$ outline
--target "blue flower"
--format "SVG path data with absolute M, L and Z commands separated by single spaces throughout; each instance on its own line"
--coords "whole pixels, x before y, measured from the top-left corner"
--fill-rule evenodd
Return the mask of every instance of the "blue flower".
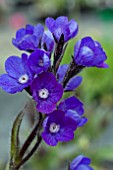
M 58 17 L 55 21 L 53 18 L 49 17 L 47 18 L 45 22 L 46 24 L 46 25 L 50 31 L 54 36 L 57 41 L 59 41 L 60 38 L 63 33 L 64 36 L 64 41 L 66 42 L 72 38 L 73 38 L 77 35 L 78 31 L 78 25 L 74 19 L 73 19 L 69 21 L 68 22 L 68 18 L 64 16 L 60 16 L 62 17 Z
M 49 31 L 45 31 L 42 37 L 41 46 L 41 47 L 47 51 L 52 52 L 54 48 L 54 43 L 55 45 L 54 40 L 52 33 L 48 30 Z
M 28 59 L 26 54 L 22 54 L 22 58 L 21 58 L 17 56 L 12 56 L 7 59 L 5 63 L 5 69 L 7 73 L 6 74 L 2 74 L 0 77 L 0 85 L 2 88 L 4 90 L 9 93 L 13 93 L 11 94 L 18 92 L 22 91 L 22 90 L 30 85 L 33 78 L 33 74 L 29 67 L 28 66 Z
M 67 142 L 73 139 L 74 137 L 74 131 L 76 130 L 77 126 L 76 122 L 72 119 L 64 115 L 66 114 L 62 111 L 57 110 L 49 114 L 49 116 L 45 119 L 43 124 L 44 130 L 42 133 L 42 137 L 45 142 L 49 145 L 52 146 L 56 146 L 58 142 Z
M 71 118 L 77 122 L 77 126 L 80 127 L 84 125 L 88 120 L 87 118 L 83 117 L 84 111 L 83 103 L 75 97 L 73 96 L 71 97 L 70 97 L 66 99 L 65 99 L 59 104 L 58 109 L 64 111 L 66 116 L 70 117 Z
M 33 97 L 37 103 L 37 107 L 36 105 L 38 111 L 44 113 L 48 114 L 55 110 L 56 109 L 56 105 L 57 103 L 61 98 L 63 94 L 63 89 L 62 85 L 57 82 L 56 78 L 52 73 L 48 72 L 44 72 L 42 73 L 38 76 L 38 77 L 34 79 L 31 85 L 31 89 Z
M 90 165 L 91 161 L 90 158 L 86 157 L 82 155 L 80 155 L 76 157 L 70 164 L 70 170 L 93 170 L 92 166 L 91 168 Z
M 13 38 L 12 41 L 13 45 L 17 47 L 18 49 L 28 51 L 32 51 L 36 50 L 41 42 L 42 36 L 44 31 L 44 27 L 40 24 L 35 25 L 37 26 L 27 25 L 25 26 L 27 27 L 19 29 L 16 33 L 16 38 Z
M 50 64 L 50 54 L 47 52 L 43 50 L 39 49 L 35 50 L 37 51 L 32 52 L 30 56 L 29 57 L 28 62 L 29 66 L 33 72 L 38 74 L 44 71 L 45 71 L 49 68 Z
M 77 65 L 80 65 L 88 67 L 92 67 L 96 66 L 94 67 L 104 68 L 108 68 L 108 65 L 105 63 L 104 62 L 107 58 L 106 54 L 105 53 L 100 44 L 96 41 L 95 41 L 90 37 L 85 37 L 83 38 L 77 42 L 74 48 L 74 58 Z

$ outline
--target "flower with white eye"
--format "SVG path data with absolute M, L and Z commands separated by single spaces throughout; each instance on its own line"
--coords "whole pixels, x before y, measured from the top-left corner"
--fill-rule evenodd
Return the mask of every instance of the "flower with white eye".
M 40 89 L 39 92 L 39 94 L 38 94 L 40 98 L 44 99 L 48 98 L 49 93 L 47 89 L 43 88 L 45 89 Z
M 43 127 L 44 129 L 42 133 L 42 137 L 45 142 L 49 145 L 52 146 L 56 146 L 58 142 L 67 142 L 73 139 L 74 137 L 74 131 L 76 130 L 77 126 L 77 122 L 69 117 L 66 116 L 64 112 L 59 110 L 55 110 L 46 117 L 43 123 Z
M 2 74 L 0 77 L 0 85 L 6 92 L 11 93 L 13 94 L 17 92 L 21 92 L 24 89 L 30 85 L 33 78 L 33 73 L 30 69 L 28 65 L 28 56 L 26 54 L 22 54 L 22 58 L 21 58 L 17 56 L 12 56 L 7 59 L 5 63 L 5 68 L 7 73 L 6 74 Z
M 21 76 L 18 81 L 22 84 L 27 83 L 29 79 L 28 75 L 26 74 L 25 74 Z
M 38 111 L 44 113 L 44 114 L 48 114 L 55 110 L 56 109 L 56 105 L 57 103 L 61 98 L 63 94 L 63 89 L 62 85 L 57 82 L 56 78 L 52 73 L 48 72 L 44 72 L 40 74 L 39 75 L 39 76 L 34 79 L 31 85 L 31 90 L 33 97 L 37 103 L 37 107 L 36 105 Z
M 60 129 L 60 125 L 55 123 L 51 123 L 49 129 L 50 132 L 53 133 L 57 133 Z

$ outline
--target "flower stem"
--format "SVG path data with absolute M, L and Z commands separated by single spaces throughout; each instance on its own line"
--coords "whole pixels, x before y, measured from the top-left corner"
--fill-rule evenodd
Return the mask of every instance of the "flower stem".
M 65 88 L 67 83 L 68 83 L 69 79 L 70 79 L 74 76 L 78 74 L 80 71 L 81 73 L 81 71 L 84 67 L 85 66 L 78 65 L 76 64 L 73 57 L 72 56 L 72 60 L 69 66 L 64 78 L 63 83 L 62 83 L 64 88 Z
M 19 152 L 14 162 L 10 161 L 9 170 L 19 170 L 21 166 L 29 160 L 29 159 L 34 153 L 39 146 L 39 143 L 40 145 L 42 139 L 40 135 L 40 130 L 42 122 L 42 115 L 43 114 L 39 113 L 39 119 L 38 123 L 37 123 L 32 131 L 26 140 Z M 26 152 L 31 144 L 35 138 L 36 137 L 37 137 L 37 141 L 36 142 L 30 151 L 25 155 Z
M 18 157 L 21 158 L 23 157 L 26 151 L 30 145 L 31 143 L 34 139 L 37 134 L 37 131 L 41 122 L 42 116 L 41 112 L 40 114 L 39 112 L 39 121 L 38 122 L 34 128 L 31 133 L 26 140 L 22 148 L 21 149 Z
M 26 162 L 29 160 L 29 159 L 34 153 L 39 146 L 39 144 L 40 144 L 42 139 L 41 136 L 38 138 L 38 140 L 34 146 L 31 150 L 26 157 L 24 157 L 20 163 L 16 166 L 17 170 L 21 167 L 19 166 L 21 166 Z

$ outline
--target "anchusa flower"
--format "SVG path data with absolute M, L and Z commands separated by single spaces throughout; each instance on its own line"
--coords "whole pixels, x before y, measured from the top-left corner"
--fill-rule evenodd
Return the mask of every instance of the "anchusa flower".
M 73 38 L 77 35 L 78 31 L 78 26 L 77 22 L 73 19 L 69 21 L 68 22 L 68 18 L 63 16 L 60 16 L 62 17 L 58 17 L 55 21 L 53 18 L 49 17 L 46 19 L 46 25 L 50 31 L 54 36 L 56 41 L 60 41 L 59 40 L 62 34 L 64 35 L 64 42 L 66 42 L 72 38 Z
M 34 27 L 33 25 L 28 25 L 30 24 L 26 25 L 26 27 L 24 28 L 19 29 L 16 34 L 16 38 L 13 38 L 12 41 L 13 45 L 17 47 L 19 50 L 32 51 L 36 50 L 40 45 L 42 37 L 44 31 L 44 27 L 40 24 L 38 24 Z
M 33 97 L 36 101 L 37 103 L 37 107 L 38 111 L 43 113 L 47 113 L 47 114 L 52 112 L 52 111 L 56 109 L 56 104 L 61 98 L 63 94 L 63 89 L 62 85 L 58 83 L 55 77 L 52 73 L 48 72 L 43 72 L 43 73 L 38 76 L 38 77 L 34 79 L 31 85 L 31 89 Z
M 84 112 L 84 108 L 83 104 L 80 100 L 73 96 L 71 97 L 70 97 L 64 100 L 59 104 L 58 109 L 64 111 L 66 116 L 70 117 L 71 118 L 77 122 L 77 127 L 80 127 L 84 125 L 88 120 L 87 118 L 83 116 Z
M 86 37 L 84 38 L 83 38 L 77 42 L 74 48 L 74 57 L 75 61 L 78 65 L 82 65 L 88 67 L 93 67 L 106 68 L 109 66 L 105 63 L 104 62 L 107 58 L 107 57 L 99 42 L 95 41 L 90 37 Z
M 12 93 L 20 92 L 25 88 L 29 86 L 33 79 L 33 73 L 29 67 L 28 66 L 28 56 L 26 54 L 22 54 L 22 58 L 21 58 L 17 56 L 12 56 L 7 59 L 5 63 L 5 69 L 7 73 L 1 75 L 0 78 L 0 85 L 6 92 L 10 93 L 14 94 Z
M 29 57 L 28 62 L 30 68 L 34 73 L 38 74 L 42 72 L 47 70 L 50 66 L 50 56 L 49 52 L 43 51 L 45 50 L 38 49 L 36 50 L 32 53 L 31 54 Z
M 92 170 L 94 169 L 90 166 L 91 160 L 91 159 L 82 155 L 80 155 L 76 157 L 70 164 L 69 170 Z
M 38 147 L 42 139 L 46 142 L 45 143 L 51 146 L 56 146 L 60 142 L 68 142 L 74 139 L 74 134 L 79 127 L 83 127 L 87 123 L 88 119 L 84 115 L 84 106 L 82 102 L 72 94 L 70 97 L 64 99 L 65 93 L 68 92 L 73 93 L 82 82 L 82 77 L 77 75 L 81 71 L 85 68 L 90 67 L 107 68 L 108 66 L 105 62 L 107 57 L 99 42 L 95 41 L 90 37 L 85 37 L 80 40 L 75 44 L 74 49 L 74 55 L 69 54 L 72 59 L 70 63 L 62 65 L 61 66 L 61 62 L 68 44 L 68 41 L 76 36 L 78 32 L 78 26 L 77 22 L 73 19 L 69 21 L 67 17 L 61 16 L 55 20 L 49 16 L 45 21 L 48 30 L 44 31 L 44 28 L 42 24 L 37 24 L 36 26 L 28 25 L 24 28 L 19 29 L 16 34 L 16 38 L 13 38 L 12 42 L 14 46 L 20 50 L 24 50 L 28 54 L 22 53 L 21 57 L 16 56 L 12 56 L 7 59 L 5 63 L 5 67 L 6 73 L 1 75 L 0 76 L 0 86 L 4 90 L 9 93 L 13 93 L 20 92 L 25 89 L 27 93 L 29 93 L 36 107 L 37 112 L 38 116 L 38 121 L 30 135 L 23 145 L 19 152 L 15 149 L 20 148 L 18 145 L 19 133 L 19 129 L 23 115 L 23 111 L 18 115 L 14 123 L 12 131 L 12 136 L 15 135 L 12 139 L 11 144 L 15 146 L 12 152 L 10 166 L 14 166 L 16 170 L 17 169 L 26 162 Z M 90 159 L 81 155 L 72 161 L 70 165 L 70 170 L 93 170 L 90 166 Z M 36 136 L 38 136 L 36 143 L 29 154 L 27 150 Z M 14 156 L 16 152 L 18 155 Z M 26 158 L 24 154 L 25 154 L 26 152 Z M 15 137 L 17 134 L 17 138 Z
M 56 146 L 58 142 L 67 142 L 73 139 L 74 137 L 74 131 L 75 131 L 77 127 L 77 123 L 72 119 L 71 118 L 66 116 L 65 113 L 66 112 L 60 111 L 59 110 L 57 111 L 58 110 L 55 111 L 50 114 L 49 115 L 45 120 L 43 124 L 44 130 L 44 132 L 42 132 L 42 136 L 44 140 L 47 144 L 52 146 Z

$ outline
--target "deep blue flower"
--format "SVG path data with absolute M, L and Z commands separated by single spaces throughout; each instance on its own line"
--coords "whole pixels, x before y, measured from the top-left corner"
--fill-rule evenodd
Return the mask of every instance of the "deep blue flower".
M 33 74 L 32 72 L 28 66 L 28 56 L 26 54 L 22 54 L 22 58 L 21 58 L 17 56 L 12 56 L 7 59 L 5 63 L 5 69 L 7 73 L 6 74 L 2 74 L 0 77 L 0 85 L 6 92 L 14 94 L 12 93 L 14 93 L 22 91 L 22 90 L 30 85 L 33 78 Z
M 82 155 L 77 156 L 71 163 L 70 166 L 70 170 L 94 170 L 92 169 L 94 168 L 90 167 L 91 159 Z
M 39 112 L 46 113 L 46 114 L 50 113 L 56 109 L 56 104 L 61 98 L 63 94 L 63 89 L 62 85 L 58 83 L 55 77 L 52 73 L 48 72 L 43 72 L 43 73 L 38 76 L 38 77 L 34 79 L 31 86 L 31 90 L 33 94 L 33 96 L 37 103 L 37 109 Z
M 44 50 L 46 48 L 47 51 L 52 52 L 54 48 L 54 39 L 52 33 L 48 30 L 49 31 L 45 31 L 42 37 L 41 46 Z
M 84 125 L 88 120 L 87 118 L 83 117 L 84 111 L 83 103 L 75 97 L 73 96 L 71 97 L 70 97 L 66 99 L 63 100 L 59 105 L 58 109 L 64 111 L 66 115 L 67 116 L 71 118 L 77 122 L 77 126 L 80 127 Z
M 37 49 L 36 51 L 32 52 L 30 56 L 29 57 L 28 62 L 29 66 L 33 72 L 38 74 L 42 72 L 42 71 L 46 71 L 50 65 L 50 54 L 47 52 L 43 50 Z
M 40 24 L 35 25 L 37 26 L 30 25 L 26 25 L 26 27 L 24 28 L 19 29 L 16 33 L 16 38 L 13 38 L 12 41 L 13 45 L 17 47 L 18 49 L 28 51 L 32 51 L 36 50 L 41 42 L 42 36 L 44 31 L 44 27 Z
M 47 18 L 45 22 L 46 22 L 46 25 L 50 31 L 55 37 L 55 38 L 58 42 L 62 34 L 64 35 L 64 41 L 66 42 L 77 35 L 78 29 L 78 25 L 74 19 L 73 19 L 69 21 L 68 22 L 68 18 L 64 16 L 60 16 L 62 17 L 58 17 L 55 21 L 53 18 L 49 17 Z
M 65 89 L 63 90 L 66 91 L 72 91 L 76 89 L 81 83 L 82 81 L 82 77 L 80 76 L 75 76 L 71 78 L 66 85 Z M 67 71 L 69 65 L 67 64 L 63 64 L 65 65 L 61 65 L 58 70 L 57 72 L 58 82 L 62 84 L 64 78 Z
M 85 37 L 83 38 L 77 42 L 74 48 L 74 57 L 76 64 L 88 67 L 92 67 L 93 66 L 101 68 L 108 68 L 108 65 L 105 63 L 104 62 L 107 58 L 106 54 L 105 53 L 100 44 L 96 41 L 95 41 L 90 37 Z
M 77 126 L 76 122 L 72 119 L 66 116 L 65 117 L 65 113 L 61 111 L 57 110 L 48 115 L 50 116 L 45 118 L 47 119 L 45 119 L 43 124 L 44 130 L 42 133 L 42 137 L 45 142 L 49 145 L 54 146 L 56 146 L 58 142 L 67 142 L 73 139 L 74 137 L 74 131 L 76 130 Z

